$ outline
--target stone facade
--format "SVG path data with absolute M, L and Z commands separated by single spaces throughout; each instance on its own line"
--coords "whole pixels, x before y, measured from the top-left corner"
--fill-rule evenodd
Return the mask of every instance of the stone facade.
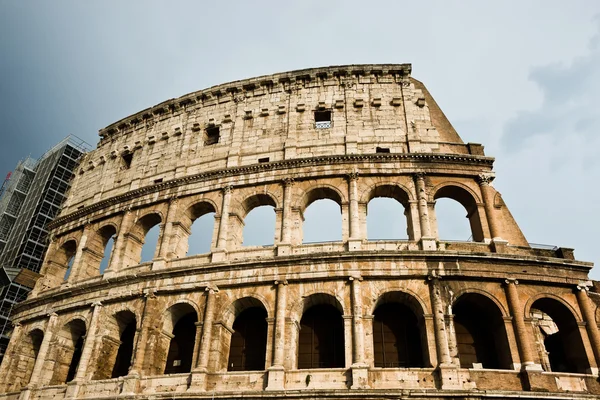
M 597 370 L 600 357 L 599 311 L 587 276 L 592 264 L 574 260 L 572 248 L 531 248 L 493 184 L 493 158 L 485 156 L 481 144 L 464 144 L 422 83 L 412 78 L 410 64 L 329 67 L 284 73 L 225 84 L 170 100 L 122 120 L 100 131 L 101 142 L 82 162 L 62 212 L 51 226 L 52 234 L 41 277 L 29 299 L 16 310 L 14 334 L 0 371 L 0 399 L 192 398 L 275 397 L 384 398 L 596 398 L 600 393 Z M 395 198 L 405 208 L 408 240 L 367 241 L 366 229 L 367 204 L 375 197 Z M 303 244 L 304 211 L 318 199 L 331 199 L 341 207 L 342 241 Z M 466 209 L 474 240 L 470 242 L 439 241 L 434 204 L 438 198 L 453 198 Z M 276 214 L 274 246 L 243 247 L 244 218 L 257 206 L 272 206 Z M 187 255 L 191 227 L 196 219 L 214 212 L 213 238 L 208 254 Z M 140 262 L 147 231 L 160 225 L 158 244 L 151 262 Z M 116 238 L 107 270 L 99 271 L 105 248 L 111 237 Z

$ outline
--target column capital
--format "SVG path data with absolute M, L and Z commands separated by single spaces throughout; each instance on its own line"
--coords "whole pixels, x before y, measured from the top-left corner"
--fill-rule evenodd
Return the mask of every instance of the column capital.
M 143 294 L 145 298 L 156 298 L 156 289 L 152 288 L 153 289 L 148 289 L 144 290 Z
M 206 292 L 210 294 L 215 293 L 219 291 L 218 287 L 215 285 L 207 285 L 205 288 L 205 292 Z
M 286 280 L 275 280 L 274 283 L 276 285 L 288 285 L 288 281 Z
M 478 175 L 477 180 L 478 184 L 481 186 L 490 186 L 495 177 L 495 175 L 492 171 L 487 173 L 482 173 Z
M 359 172 L 355 170 L 356 171 L 352 171 L 346 174 L 346 178 L 350 181 L 354 181 L 358 180 L 359 176 Z
M 363 281 L 363 277 L 359 274 L 355 274 L 357 275 L 350 275 L 348 278 L 349 281 L 353 281 L 355 280 L 359 281 Z
M 518 285 L 519 283 L 519 281 L 515 278 L 506 278 L 504 281 L 505 284 L 507 285 L 511 284 Z
M 423 180 L 426 175 L 426 173 L 421 171 L 422 172 L 417 172 L 413 174 L 413 177 L 418 180 Z
M 179 202 L 179 197 L 176 195 L 172 195 L 174 196 L 170 196 L 168 199 L 169 204 L 177 204 L 178 200 Z
M 226 185 L 221 189 L 224 195 L 225 194 L 230 194 L 233 190 L 234 189 L 232 185 Z
M 99 301 L 94 301 L 96 302 L 92 302 L 90 305 L 92 308 L 101 307 L 103 306 L 101 302 Z
M 286 177 L 288 178 L 284 178 L 282 182 L 285 187 L 289 187 L 294 185 L 295 181 L 296 180 L 292 177 Z
M 589 291 L 589 287 L 586 285 L 581 285 L 581 284 L 576 286 L 576 289 L 581 292 L 587 292 Z

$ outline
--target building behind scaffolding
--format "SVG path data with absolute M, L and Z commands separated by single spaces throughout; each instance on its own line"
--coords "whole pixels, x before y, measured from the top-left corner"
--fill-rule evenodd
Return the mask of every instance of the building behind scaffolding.
M 42 265 L 43 257 L 48 244 L 46 226 L 57 214 L 69 188 L 71 178 L 81 155 L 87 151 L 87 144 L 74 136 L 69 136 L 48 151 L 37 160 L 29 157 L 19 162 L 13 172 L 9 173 L 0 189 L 0 362 L 3 358 L 12 330 L 10 315 L 14 306 L 19 302 L 25 299 L 35 283 Z

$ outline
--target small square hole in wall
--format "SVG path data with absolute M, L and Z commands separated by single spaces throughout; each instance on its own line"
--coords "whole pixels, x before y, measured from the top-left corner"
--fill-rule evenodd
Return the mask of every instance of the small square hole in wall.
M 217 126 L 212 126 L 207 128 L 206 128 L 205 132 L 204 145 L 213 145 L 218 143 L 220 138 L 220 128 Z
M 318 111 L 315 111 L 314 115 L 315 117 L 315 128 L 318 129 L 326 129 L 331 128 L 331 111 L 329 110 L 322 110 Z
M 129 169 L 131 167 L 131 163 L 133 158 L 133 153 L 129 152 L 122 155 L 122 157 L 123 165 L 124 165 L 126 169 Z
M 380 147 L 376 147 L 376 153 L 390 153 L 390 149 L 388 148 Z

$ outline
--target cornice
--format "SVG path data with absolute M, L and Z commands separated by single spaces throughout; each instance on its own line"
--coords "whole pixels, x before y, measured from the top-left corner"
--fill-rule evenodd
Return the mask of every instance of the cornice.
M 359 162 L 365 161 L 374 162 L 413 161 L 438 163 L 463 163 L 491 167 L 494 161 L 494 157 L 486 157 L 469 155 L 430 153 L 405 153 L 379 154 L 361 154 L 324 156 L 276 161 L 245 166 L 209 171 L 174 179 L 136 189 L 120 195 L 103 200 L 56 219 L 48 224 L 48 229 L 54 229 L 62 225 L 84 217 L 92 213 L 122 202 L 138 198 L 144 195 L 178 187 L 185 184 L 200 182 L 218 178 L 230 177 L 273 170 L 283 170 L 298 167 Z

